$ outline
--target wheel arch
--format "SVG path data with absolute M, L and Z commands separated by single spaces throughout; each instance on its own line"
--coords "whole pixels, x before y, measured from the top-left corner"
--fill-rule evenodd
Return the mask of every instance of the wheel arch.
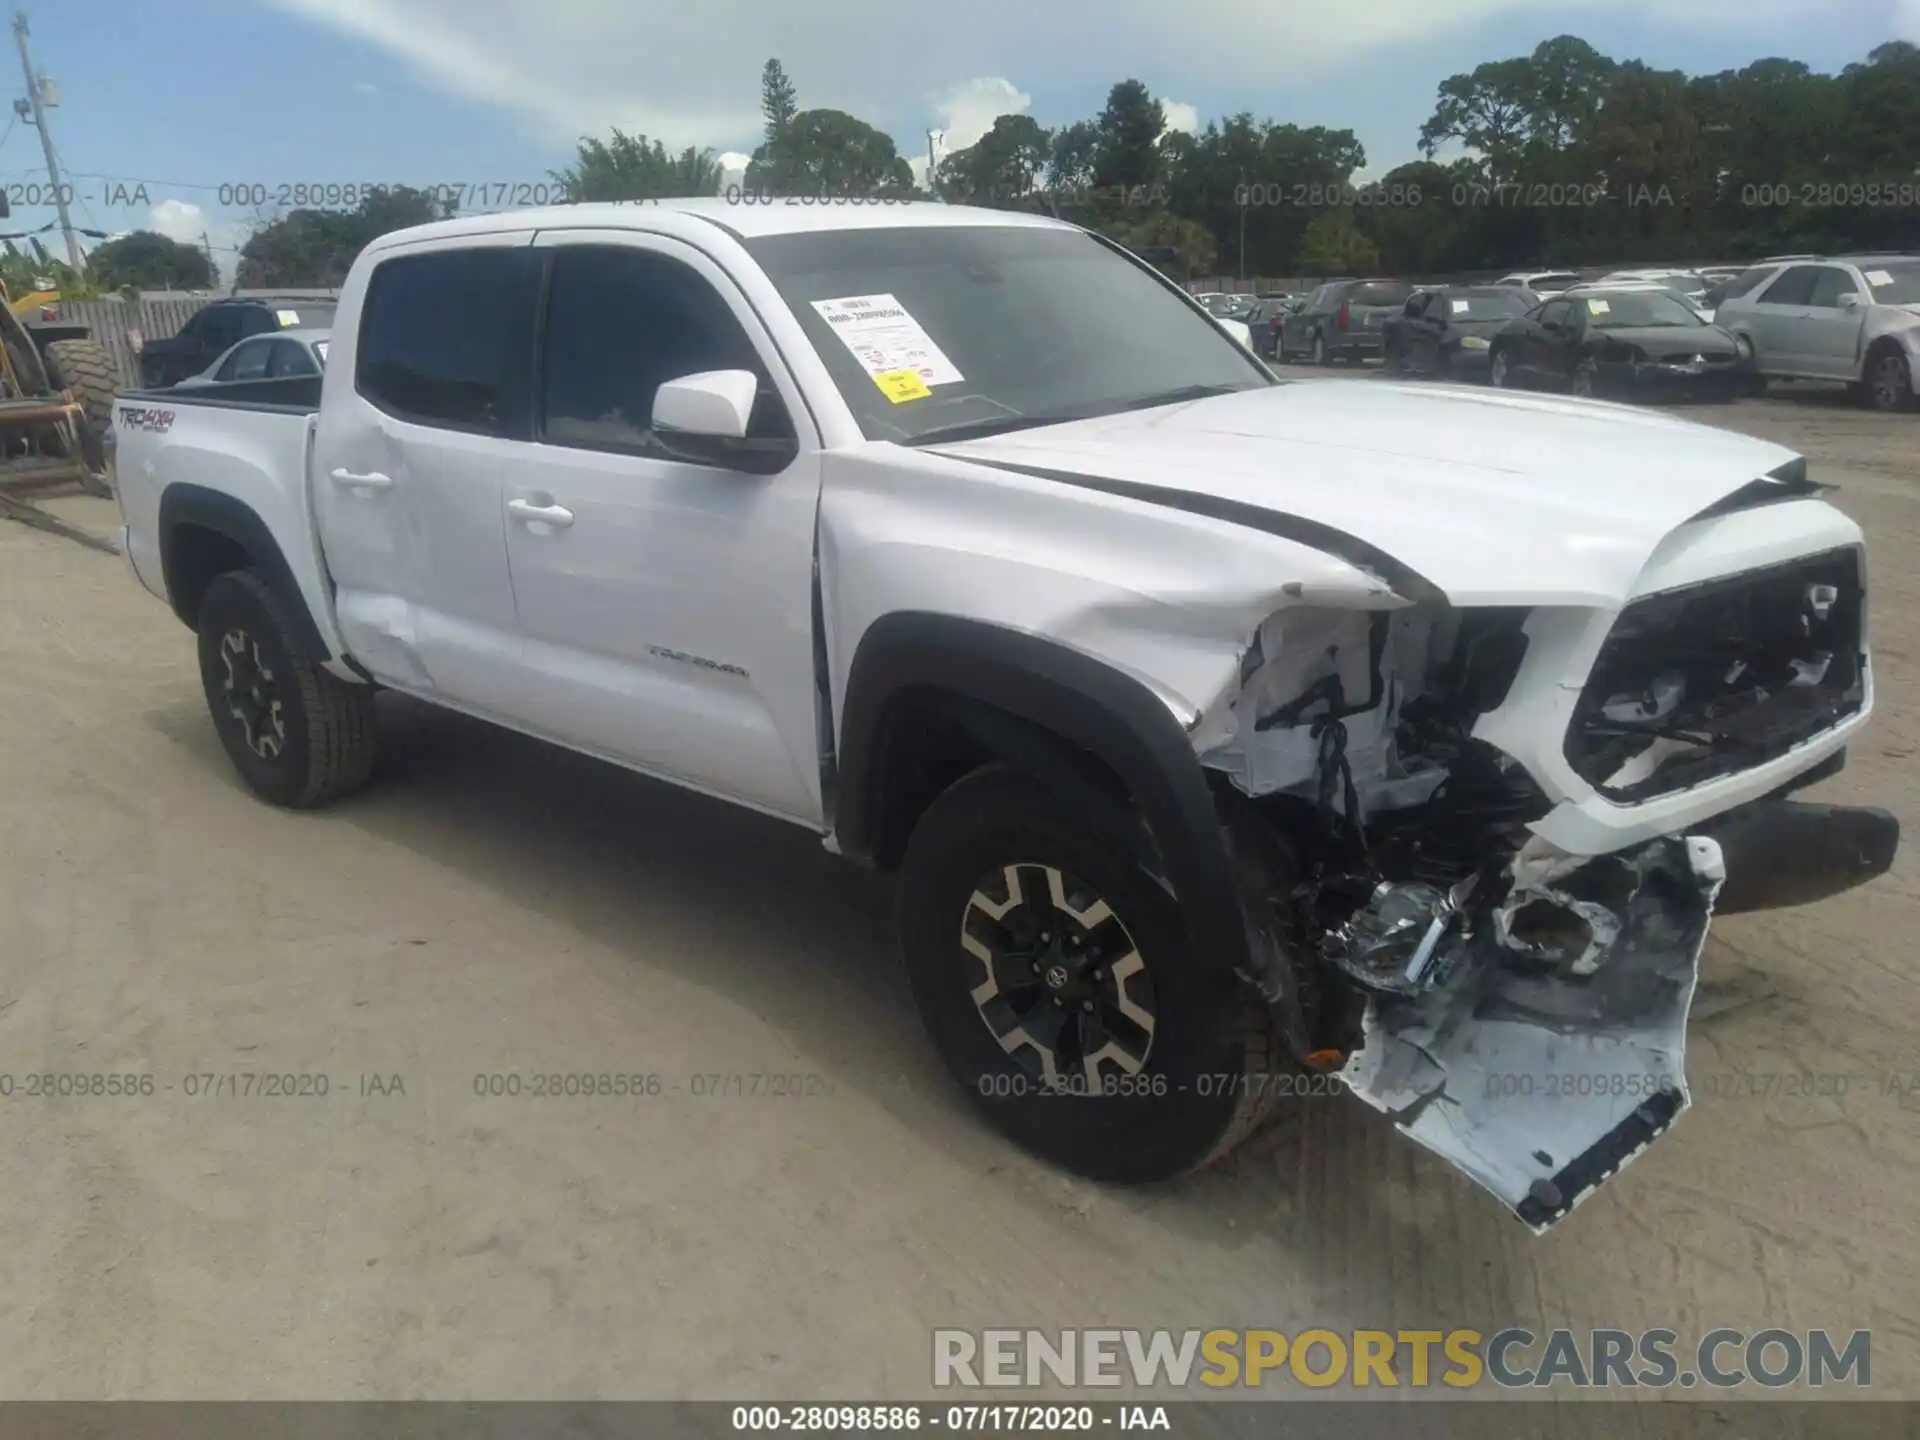
M 287 609 L 303 643 L 314 656 L 327 657 L 332 653 L 314 620 L 285 555 L 270 528 L 251 506 L 231 495 L 189 482 L 169 485 L 160 498 L 158 527 L 163 578 L 170 607 L 188 629 L 197 629 L 200 605 L 210 584 L 222 573 L 249 566 L 258 569 Z
M 1070 802 L 1128 808 L 1142 820 L 1160 874 L 1178 896 L 1194 954 L 1233 969 L 1246 967 L 1248 946 L 1213 793 L 1185 729 L 1163 700 L 1140 680 L 1067 645 L 996 624 L 928 612 L 895 612 L 874 622 L 861 638 L 850 667 L 842 714 L 833 818 L 835 841 L 844 854 L 886 870 L 898 864 L 915 822 L 954 775 L 926 765 L 930 714 L 957 727 L 979 751 L 947 756 L 945 769 L 1000 760 L 1034 768 Z

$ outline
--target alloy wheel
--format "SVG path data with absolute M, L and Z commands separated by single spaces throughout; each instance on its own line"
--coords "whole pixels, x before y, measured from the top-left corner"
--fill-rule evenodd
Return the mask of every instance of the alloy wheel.
M 1101 1094 L 1107 1078 L 1139 1075 L 1153 1047 L 1157 1013 L 1150 974 L 1124 922 L 1096 892 L 1059 868 L 1037 863 L 1014 863 L 979 877 L 961 919 L 960 947 L 978 964 L 969 991 L 982 1021 L 1003 1050 L 1042 1084 L 1081 1094 Z
M 219 653 L 225 669 L 223 688 L 228 712 L 239 725 L 248 748 L 263 758 L 276 758 L 281 754 L 287 735 L 282 703 L 275 692 L 275 673 L 265 660 L 258 643 L 242 628 L 228 630 L 222 640 Z

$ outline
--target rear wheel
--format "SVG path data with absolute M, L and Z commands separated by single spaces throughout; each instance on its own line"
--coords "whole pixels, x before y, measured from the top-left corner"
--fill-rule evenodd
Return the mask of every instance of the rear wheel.
M 1312 338 L 1311 349 L 1311 359 L 1313 364 L 1317 366 L 1325 366 L 1328 362 L 1326 345 L 1324 335 L 1316 330 Z
M 1510 350 L 1503 346 L 1496 346 L 1490 358 L 1490 383 L 1496 388 L 1515 388 L 1517 381 Z
M 256 792 L 274 803 L 295 808 L 314 807 L 360 786 L 371 772 L 376 745 L 373 686 L 343 682 L 323 669 L 304 649 L 286 605 L 257 572 L 245 569 L 217 577 L 208 588 L 199 613 L 199 661 L 205 695 L 219 736 L 235 768 Z
M 1275 1097 L 1272 1023 L 1263 1001 L 1236 976 L 1195 963 L 1175 901 L 1134 861 L 1129 836 L 1107 833 L 1107 822 L 1078 815 L 1037 779 L 995 765 L 964 778 L 934 802 L 913 833 L 904 862 L 900 904 L 901 943 L 918 1008 L 943 1059 L 996 1129 L 1045 1159 L 1093 1179 L 1138 1182 L 1166 1179 L 1210 1163 L 1254 1130 Z
M 1570 388 L 1573 395 L 1580 397 L 1591 398 L 1597 395 L 1599 387 L 1597 363 L 1589 357 L 1577 362 L 1570 378 Z

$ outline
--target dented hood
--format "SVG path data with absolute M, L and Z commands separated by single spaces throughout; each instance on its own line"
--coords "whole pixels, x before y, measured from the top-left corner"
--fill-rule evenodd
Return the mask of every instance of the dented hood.
M 1631 596 L 1636 578 L 1662 538 L 1700 512 L 1800 458 L 1784 447 L 1662 415 L 1599 402 L 1373 381 L 1294 383 L 936 447 L 946 455 L 1177 504 L 1223 502 L 1354 538 L 1420 575 L 1458 605 L 1621 605 Z

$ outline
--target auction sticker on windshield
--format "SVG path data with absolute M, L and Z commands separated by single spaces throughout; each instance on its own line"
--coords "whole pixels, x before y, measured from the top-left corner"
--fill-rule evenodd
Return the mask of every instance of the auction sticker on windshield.
M 1598 315 L 1610 313 L 1610 303 L 1603 299 L 1589 299 L 1586 304 L 1590 314 Z
M 926 387 L 962 381 L 961 373 L 909 312 L 890 293 L 812 301 L 813 307 L 832 328 L 870 376 L 879 383 L 881 378 L 904 370 L 915 372 Z M 884 382 L 880 385 L 895 401 L 919 397 L 908 395 L 895 396 Z
M 932 393 L 918 371 L 910 368 L 878 374 L 873 377 L 878 388 L 895 404 L 929 397 Z
M 1869 284 L 1877 288 L 1888 286 L 1893 283 L 1893 276 L 1889 271 L 1883 270 L 1866 271 L 1865 278 Z

